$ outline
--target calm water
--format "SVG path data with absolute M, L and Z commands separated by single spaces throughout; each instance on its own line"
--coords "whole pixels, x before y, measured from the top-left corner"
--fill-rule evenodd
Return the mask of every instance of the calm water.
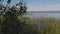
M 31 15 L 28 17 L 32 18 L 43 17 L 49 17 L 60 18 L 60 11 L 32 11 L 27 13 L 29 14 L 27 15 Z

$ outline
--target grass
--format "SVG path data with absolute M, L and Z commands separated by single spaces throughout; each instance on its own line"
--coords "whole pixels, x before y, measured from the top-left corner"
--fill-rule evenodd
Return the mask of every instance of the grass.
M 60 34 L 60 19 L 53 18 L 49 17 L 45 18 L 47 17 L 39 18 L 38 19 L 41 24 L 42 23 L 51 23 L 49 24 L 48 25 L 46 28 L 40 29 L 42 28 L 37 28 L 36 23 L 35 25 L 34 19 L 31 19 L 28 17 L 17 16 L 18 20 L 22 22 L 25 22 L 25 24 L 28 24 L 32 30 L 34 30 L 38 31 L 38 34 Z M 3 22 L 4 20 L 3 16 L 1 14 L 0 18 L 0 22 Z

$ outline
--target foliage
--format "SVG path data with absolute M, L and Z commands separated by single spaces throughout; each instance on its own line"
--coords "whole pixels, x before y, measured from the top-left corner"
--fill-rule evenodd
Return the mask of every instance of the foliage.
M 0 7 L 1 9 L 0 10 L 4 7 L 3 11 L 3 13 L 6 13 L 2 15 L 2 12 L 0 15 L 0 34 L 60 34 L 60 20 L 58 19 L 47 17 L 48 18 L 42 17 L 44 18 L 38 18 L 40 24 L 44 24 L 48 23 L 46 27 L 42 28 L 37 28 L 39 27 L 35 24 L 35 20 L 33 20 L 28 17 L 24 17 L 22 16 L 24 12 L 25 14 L 27 7 L 26 9 L 26 5 L 22 6 L 23 3 L 19 2 L 20 3 L 16 4 L 16 8 L 15 6 L 12 6 L 10 9 L 10 6 L 9 6 L 11 2 L 11 0 L 7 0 L 7 5 L 5 6 L 2 5 L 2 3 L 1 4 Z M 16 9 L 17 5 L 21 6 L 20 7 L 20 9 L 18 13 Z M 1 2 L 2 2 L 3 1 L 1 0 L 0 1 Z M 2 7 L 1 6 L 4 6 Z
M 47 17 L 48 18 L 43 17 L 45 18 L 41 18 L 39 19 L 40 23 L 50 23 L 46 25 L 48 26 L 42 29 L 40 27 L 40 31 L 41 33 L 41 29 L 43 33 L 45 32 L 47 34 L 60 34 L 60 28 L 58 27 L 60 27 L 59 23 L 60 25 L 60 20 L 55 18 Z
M 29 17 L 23 17 L 23 16 L 21 16 L 21 15 L 17 16 L 17 22 L 16 21 L 14 22 L 14 21 L 12 21 L 14 19 L 15 19 L 14 16 L 12 15 L 10 17 L 12 16 L 13 18 L 10 18 L 11 20 L 10 20 L 10 24 L 7 25 L 9 28 L 6 29 L 9 30 L 10 34 L 12 34 L 11 32 L 14 31 L 17 32 L 17 29 L 14 28 L 18 28 L 19 31 L 19 33 L 23 34 L 22 33 L 25 34 L 26 33 L 26 34 L 60 34 L 60 20 L 59 19 L 55 19 L 55 18 L 49 18 L 48 16 L 47 18 L 41 18 L 39 19 L 40 23 L 46 23 L 49 22 L 50 24 L 48 24 L 48 26 L 45 28 L 42 29 L 41 28 L 37 28 L 37 26 L 35 24 L 34 20 L 31 19 Z M 2 18 L 4 16 L 0 15 L 1 18 L 0 21 L 1 21 L 1 23 L 4 22 L 5 19 L 4 18 Z M 0 31 L 2 27 L 0 27 Z M 13 26 L 13 29 L 12 29 L 12 26 Z M 9 18 L 9 17 L 6 17 Z M 7 24 L 7 23 L 4 23 Z M 18 24 L 20 24 L 18 25 Z M 13 30 L 11 31 L 11 30 Z M 9 20 L 8 21 L 9 21 Z M 12 22 L 11 21 L 12 21 Z M 2 33 L 2 32 L 1 32 Z M 18 34 L 18 33 L 17 33 Z

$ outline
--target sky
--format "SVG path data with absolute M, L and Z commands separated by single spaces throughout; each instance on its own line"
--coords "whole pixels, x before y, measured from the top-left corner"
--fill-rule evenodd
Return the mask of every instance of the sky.
M 27 6 L 27 11 L 60 11 L 60 0 L 26 0 Z M 19 2 L 19 0 L 12 0 L 11 5 L 13 5 Z M 3 3 L 6 4 L 6 2 Z
M 27 1 L 28 4 L 27 3 L 28 8 L 27 10 L 30 11 L 60 11 L 60 0 L 28 0 L 28 3 Z

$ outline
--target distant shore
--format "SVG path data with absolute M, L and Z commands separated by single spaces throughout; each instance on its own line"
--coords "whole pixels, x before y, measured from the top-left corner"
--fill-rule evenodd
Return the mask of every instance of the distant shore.
M 27 13 L 60 13 L 60 11 L 27 11 Z

